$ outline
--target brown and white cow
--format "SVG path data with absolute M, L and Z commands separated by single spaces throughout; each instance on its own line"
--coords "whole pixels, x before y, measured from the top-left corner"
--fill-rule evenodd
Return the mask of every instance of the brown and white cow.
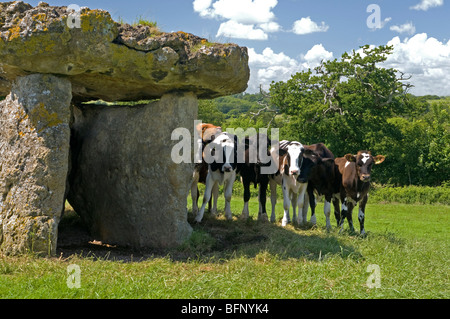
M 195 217 L 198 211 L 198 200 L 199 196 L 198 183 L 206 184 L 206 180 L 208 172 L 208 165 L 205 161 L 203 157 L 203 151 L 206 145 L 213 141 L 215 137 L 222 133 L 222 129 L 220 126 L 216 126 L 212 124 L 201 123 L 196 126 L 197 133 L 199 137 L 197 143 L 199 144 L 198 146 L 202 151 L 202 159 L 201 163 L 196 163 L 194 169 L 193 176 L 191 182 L 192 213 Z M 215 185 L 212 190 L 212 195 L 211 200 L 214 202 L 212 206 L 210 200 L 209 204 L 209 211 L 213 214 L 217 214 L 217 202 L 219 191 L 218 185 Z
M 283 196 L 284 216 L 282 220 L 282 227 L 286 226 L 290 221 L 289 210 L 292 203 L 293 211 L 293 220 L 300 224 L 304 222 L 302 214 L 304 202 L 304 197 L 308 184 L 308 180 L 311 169 L 316 164 L 319 159 L 316 153 L 309 149 L 305 149 L 301 143 L 294 141 L 281 141 L 278 148 L 272 144 L 271 155 L 274 159 L 278 159 L 278 170 L 277 174 L 271 175 L 269 181 L 271 192 L 272 211 L 271 218 L 271 222 L 275 222 L 275 207 L 277 199 L 276 192 L 277 184 L 282 186 Z M 296 217 L 296 212 L 298 206 L 298 217 Z
M 339 194 L 340 192 L 341 176 L 335 162 L 334 154 L 322 143 L 305 146 L 305 148 L 314 151 L 321 158 L 312 169 L 308 181 L 307 191 L 305 201 L 309 198 L 309 202 L 311 209 L 311 223 L 316 224 L 315 208 L 316 204 L 314 192 L 325 197 L 324 212 L 326 219 L 326 224 L 327 230 L 331 229 L 330 215 L 331 211 L 331 203 L 333 203 L 335 216 L 339 225 L 340 213 Z M 306 219 L 308 205 L 304 205 L 303 210 L 303 219 Z
M 353 209 L 359 201 L 359 208 L 358 219 L 360 223 L 360 231 L 361 235 L 365 235 L 364 223 L 365 217 L 365 208 L 368 198 L 368 193 L 370 186 L 371 170 L 374 164 L 381 164 L 385 159 L 384 155 L 372 156 L 371 151 L 359 151 L 356 155 L 348 154 L 343 157 L 335 159 L 336 164 L 342 177 L 342 182 L 340 186 L 340 195 L 342 204 L 342 208 L 339 225 L 342 231 L 345 218 L 347 217 L 349 223 L 350 231 L 354 233 L 352 214 Z

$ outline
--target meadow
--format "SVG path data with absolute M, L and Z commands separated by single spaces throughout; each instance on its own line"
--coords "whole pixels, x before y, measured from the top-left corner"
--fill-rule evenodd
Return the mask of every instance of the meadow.
M 203 223 L 196 226 L 193 222 L 194 217 L 190 212 L 187 217 L 195 229 L 191 238 L 180 247 L 167 252 L 149 251 L 129 251 L 112 246 L 92 244 L 73 250 L 68 247 L 59 250 L 59 257 L 43 259 L 30 254 L 20 257 L 0 257 L 0 298 L 70 299 L 74 298 L 107 299 L 125 298 L 130 299 L 246 299 L 250 298 L 265 299 L 342 298 L 360 299 L 375 298 L 427 298 L 446 299 L 450 297 L 449 286 L 449 206 L 437 205 L 379 204 L 369 202 L 366 212 L 366 229 L 368 236 L 364 238 L 349 234 L 347 222 L 344 232 L 339 233 L 332 215 L 333 230 L 326 232 L 322 203 L 317 206 L 317 226 L 298 227 L 290 223 L 285 229 L 280 226 L 283 211 L 280 199 L 277 205 L 277 224 L 256 221 L 257 201 L 254 197 L 250 203 L 251 218 L 244 220 L 239 218 L 243 205 L 241 197 L 235 196 L 232 201 L 233 221 L 226 221 L 221 211 L 224 207 L 223 197 L 219 199 L 219 217 L 212 217 L 207 212 Z M 79 265 L 79 288 L 70 288 L 68 265 Z M 77 216 L 69 211 L 66 215 L 60 234 L 79 223 Z M 374 266 L 380 271 L 375 274 Z

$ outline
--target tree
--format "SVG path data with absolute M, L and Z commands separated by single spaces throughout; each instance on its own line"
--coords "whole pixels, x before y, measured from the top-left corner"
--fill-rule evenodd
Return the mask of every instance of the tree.
M 219 111 L 217 104 L 214 100 L 199 100 L 198 119 L 203 121 L 201 122 L 205 123 L 209 123 L 213 124 L 217 126 L 221 126 L 224 124 L 225 120 L 225 116 L 223 113 Z
M 344 53 L 340 59 L 323 62 L 313 70 L 309 70 L 297 73 L 286 82 L 272 83 L 270 90 L 272 101 L 282 112 L 292 117 L 288 132 L 290 136 L 297 136 L 299 141 L 305 144 L 323 142 L 333 151 L 336 156 L 342 156 L 348 153 L 355 153 L 359 150 L 366 149 L 371 150 L 375 153 L 382 148 L 376 145 L 391 135 L 393 140 L 398 132 L 388 119 L 395 116 L 401 116 L 409 112 L 405 102 L 406 94 L 411 85 L 404 81 L 410 79 L 402 73 L 392 68 L 383 68 L 381 65 L 393 50 L 393 46 L 381 46 L 373 48 L 366 45 L 350 54 Z M 390 165 L 395 159 L 388 156 L 383 168 L 389 170 Z

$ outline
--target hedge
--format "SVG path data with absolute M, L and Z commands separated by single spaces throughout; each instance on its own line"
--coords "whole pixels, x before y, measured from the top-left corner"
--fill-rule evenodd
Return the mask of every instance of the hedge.
M 372 184 L 369 194 L 369 203 L 392 203 L 415 204 L 431 204 L 450 205 L 450 186 L 446 185 L 437 187 L 421 186 L 415 186 L 395 187 L 383 185 Z M 243 194 L 243 186 L 239 179 L 237 179 L 233 187 L 233 197 L 237 197 L 242 198 Z M 258 193 L 258 190 L 254 188 L 252 183 L 251 190 L 251 196 L 256 197 Z M 282 192 L 281 187 L 277 187 L 277 194 L 279 199 L 282 199 Z M 204 185 L 198 185 L 201 192 L 201 197 L 203 199 Z M 270 203 L 270 189 L 268 188 L 267 196 Z M 223 196 L 223 187 L 220 187 L 220 196 Z M 319 201 L 323 201 L 323 197 L 318 199 Z

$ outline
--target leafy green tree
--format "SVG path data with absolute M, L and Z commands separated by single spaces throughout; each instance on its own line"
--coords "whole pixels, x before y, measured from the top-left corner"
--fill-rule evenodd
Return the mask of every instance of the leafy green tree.
M 377 152 L 377 144 L 388 136 L 394 134 L 391 138 L 395 140 L 396 131 L 394 126 L 388 122 L 389 118 L 407 113 L 405 97 L 410 85 L 404 82 L 407 78 L 395 69 L 383 68 L 381 65 L 394 48 L 390 46 L 382 46 L 376 47 L 362 46 L 361 50 L 343 54 L 341 58 L 330 61 L 322 62 L 317 68 L 297 73 L 285 82 L 272 83 L 270 90 L 272 101 L 282 112 L 291 117 L 291 122 L 283 132 L 305 144 L 323 142 L 333 151 L 336 156 L 342 156 L 348 153 L 355 153 L 359 150 L 368 149 Z M 382 155 L 388 155 L 386 163 L 382 165 L 388 172 L 390 164 L 396 160 L 387 154 Z
M 217 104 L 215 100 L 199 100 L 198 119 L 203 121 L 201 122 L 206 123 L 210 123 L 218 126 L 222 126 L 224 124 L 225 120 L 225 116 L 218 108 Z

